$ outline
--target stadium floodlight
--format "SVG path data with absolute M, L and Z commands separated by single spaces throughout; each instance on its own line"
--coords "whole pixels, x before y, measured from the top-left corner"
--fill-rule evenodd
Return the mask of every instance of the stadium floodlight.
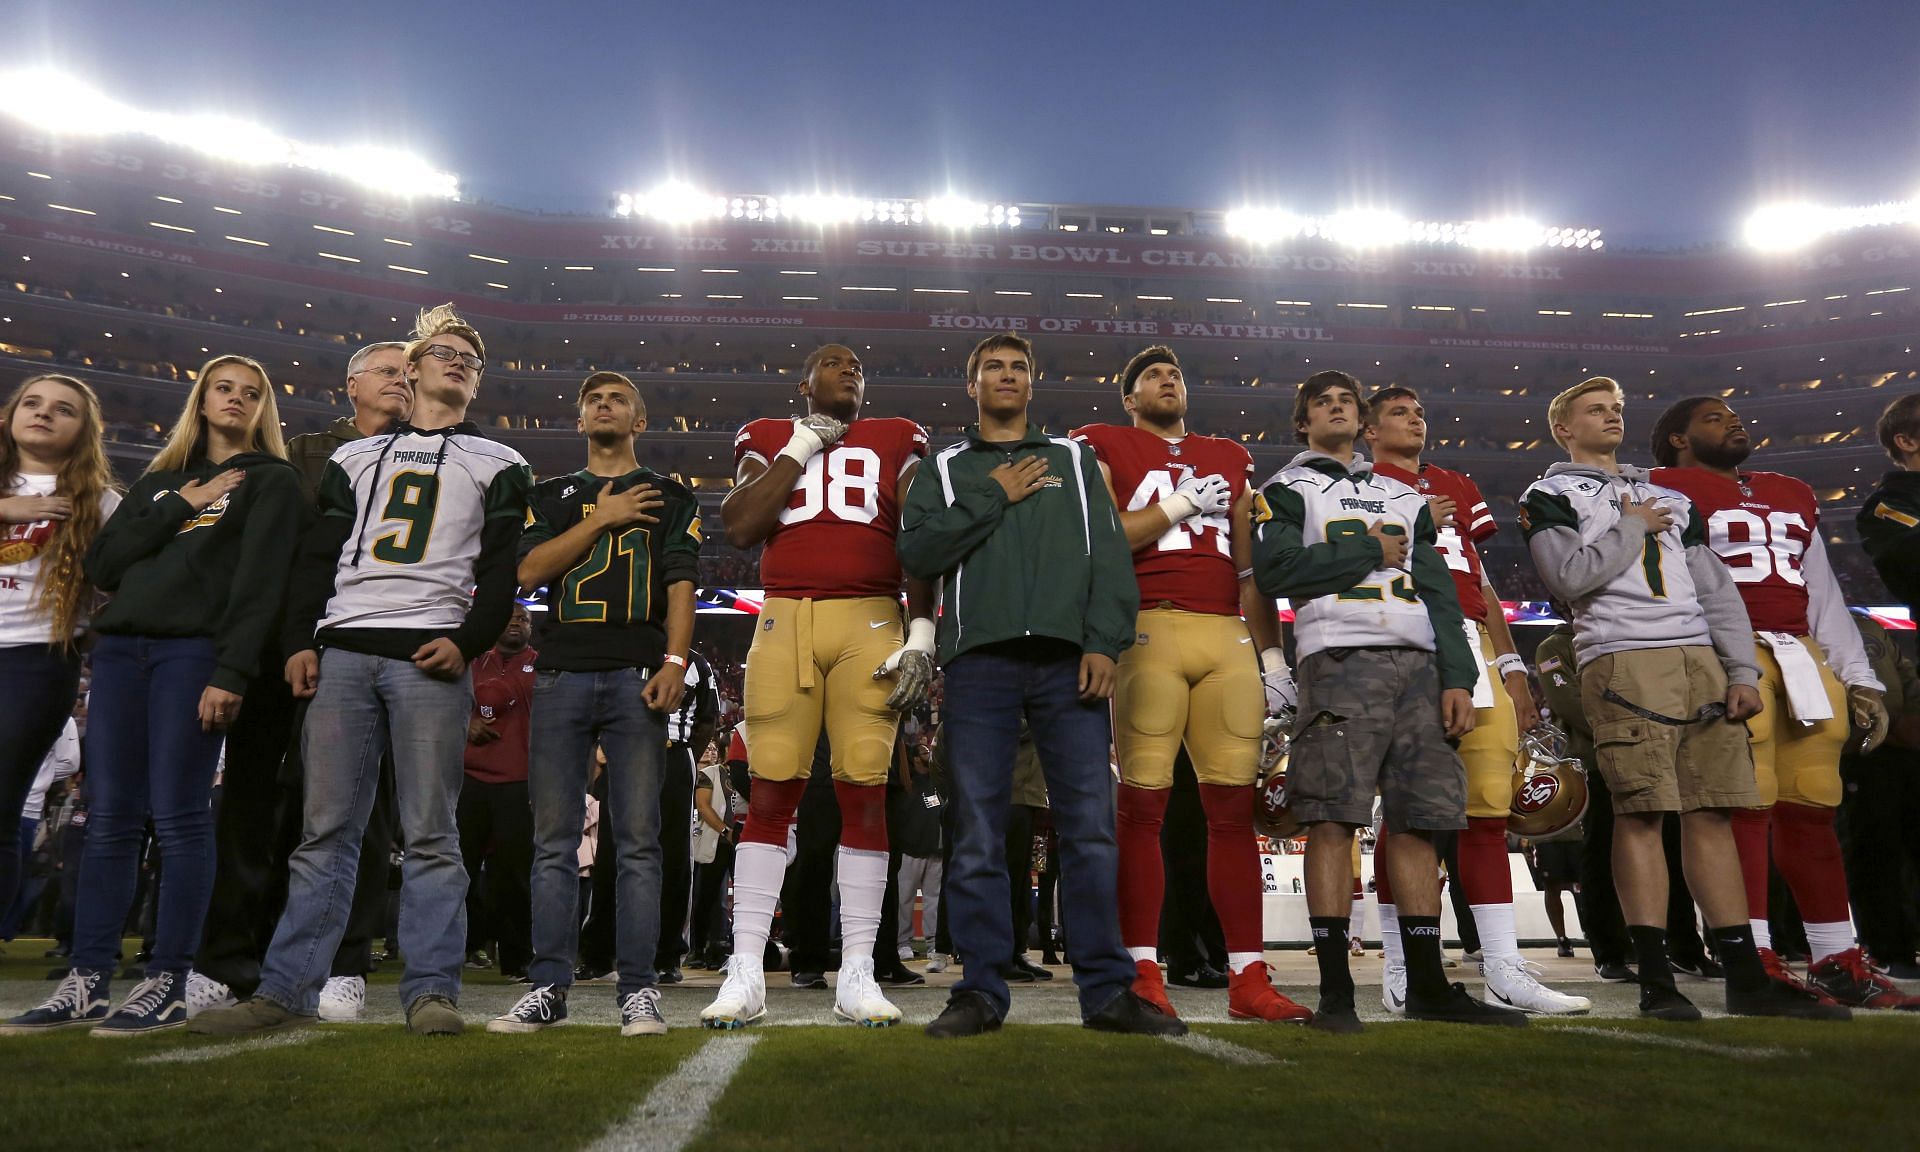
M 458 198 L 458 176 L 435 169 L 424 159 L 399 150 L 367 146 L 340 147 L 310 144 L 282 137 L 265 127 L 219 114 L 175 114 L 138 109 L 115 100 L 71 76 L 47 69 L 27 69 L 0 74 L 0 112 L 55 136 L 143 135 L 231 163 L 254 167 L 276 164 L 321 172 L 399 196 Z
M 1408 221 L 1391 211 L 1368 209 L 1342 211 L 1317 223 L 1317 231 L 1320 236 L 1347 247 L 1362 248 L 1384 247 L 1398 244 L 1412 237 Z
M 1021 209 L 1016 205 L 973 201 L 962 197 L 875 199 L 820 193 L 780 196 L 755 194 L 725 195 L 706 192 L 675 182 L 646 193 L 621 192 L 614 198 L 613 213 L 621 217 L 644 216 L 675 224 L 714 219 L 771 222 L 781 220 L 827 227 L 859 223 L 944 227 L 952 229 L 1021 227 Z
M 1225 213 L 1226 234 L 1263 245 L 1297 237 L 1319 238 L 1348 247 L 1367 248 L 1409 244 L 1452 245 L 1496 251 L 1524 251 L 1545 246 L 1600 250 L 1603 246 L 1599 229 L 1543 226 L 1524 216 L 1455 222 L 1407 220 L 1391 212 L 1376 210 L 1351 210 L 1328 217 L 1303 217 L 1280 209 L 1240 208 Z
M 1752 246 L 1767 251 L 1784 251 L 1800 247 L 1827 234 L 1860 228 L 1920 223 L 1920 201 L 1907 200 L 1852 207 L 1832 207 L 1803 202 L 1790 202 L 1762 207 L 1749 216 L 1744 227 L 1745 240 Z
M 674 224 L 727 216 L 731 206 L 729 198 L 704 192 L 677 181 L 670 181 L 647 193 L 621 193 L 614 209 L 619 216 L 643 215 Z

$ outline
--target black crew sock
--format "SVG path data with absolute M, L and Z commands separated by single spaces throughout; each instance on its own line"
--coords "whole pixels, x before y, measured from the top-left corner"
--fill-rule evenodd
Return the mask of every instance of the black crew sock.
M 1750 926 L 1744 922 L 1736 925 L 1722 928 L 1709 928 L 1709 935 L 1714 942 L 1717 955 L 1724 967 L 1728 986 L 1743 991 L 1754 991 L 1766 985 L 1768 978 L 1761 962 Z
M 1669 961 L 1665 927 L 1641 925 L 1629 925 L 1628 930 L 1636 951 L 1639 981 L 1642 986 L 1657 984 L 1670 988 L 1674 987 L 1674 977 Z
M 1431 1002 L 1443 999 L 1448 995 L 1449 988 L 1443 965 L 1440 916 L 1413 916 L 1402 914 L 1399 920 L 1408 975 L 1408 994 Z
M 1350 922 L 1349 917 L 1310 916 L 1310 926 L 1320 973 L 1320 993 L 1342 995 L 1351 1000 L 1355 991 L 1349 968 L 1348 937 Z

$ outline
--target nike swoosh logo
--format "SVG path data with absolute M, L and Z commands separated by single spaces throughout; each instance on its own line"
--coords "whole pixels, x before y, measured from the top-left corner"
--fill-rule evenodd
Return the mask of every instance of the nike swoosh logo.
M 1390 992 L 1386 993 L 1394 1008 L 1403 1008 L 1405 1004 L 1405 998 L 1401 996 L 1397 996 Z
M 872 629 L 879 629 L 887 626 L 889 622 L 885 621 L 881 621 L 877 622 L 870 622 L 869 627 Z

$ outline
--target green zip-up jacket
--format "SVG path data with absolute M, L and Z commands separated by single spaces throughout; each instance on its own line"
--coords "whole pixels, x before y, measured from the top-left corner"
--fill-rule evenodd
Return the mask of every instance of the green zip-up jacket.
M 1862 544 L 1890 592 L 1911 608 L 1920 603 L 1920 472 L 1888 472 L 1858 513 L 1856 523 Z
M 897 547 L 903 570 L 914 578 L 943 581 L 938 636 L 941 663 L 981 646 L 1024 637 L 1054 638 L 1114 659 L 1134 641 L 1139 602 L 1131 555 L 1094 455 L 1085 446 L 1030 424 L 1018 443 L 981 440 L 977 424 L 968 428 L 967 439 L 942 450 L 918 469 L 905 506 Z M 1038 455 L 1049 463 L 1047 485 L 1014 504 L 989 473 L 1001 463 Z
M 137 480 L 116 512 L 95 537 L 85 559 L 86 576 L 95 587 L 116 594 L 93 623 L 99 633 L 153 637 L 212 637 L 218 662 L 210 685 L 241 695 L 261 671 L 262 655 L 273 638 L 300 533 L 303 514 L 298 472 L 282 459 L 262 453 L 242 453 L 216 465 L 201 458 L 184 470 L 149 473 Z M 209 478 L 232 467 L 246 471 L 240 486 L 197 514 L 178 491 L 184 484 Z

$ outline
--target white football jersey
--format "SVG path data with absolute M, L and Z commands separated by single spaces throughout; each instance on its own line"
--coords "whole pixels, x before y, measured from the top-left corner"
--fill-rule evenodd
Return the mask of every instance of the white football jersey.
M 483 527 L 496 518 L 525 519 L 533 475 L 523 458 L 511 448 L 481 436 L 470 423 L 451 431 L 425 433 L 403 426 L 399 431 L 344 444 L 331 456 L 322 478 L 319 495 L 322 516 L 351 518 L 354 527 L 339 557 L 332 591 L 319 628 L 450 630 L 463 623 L 471 606 Z

